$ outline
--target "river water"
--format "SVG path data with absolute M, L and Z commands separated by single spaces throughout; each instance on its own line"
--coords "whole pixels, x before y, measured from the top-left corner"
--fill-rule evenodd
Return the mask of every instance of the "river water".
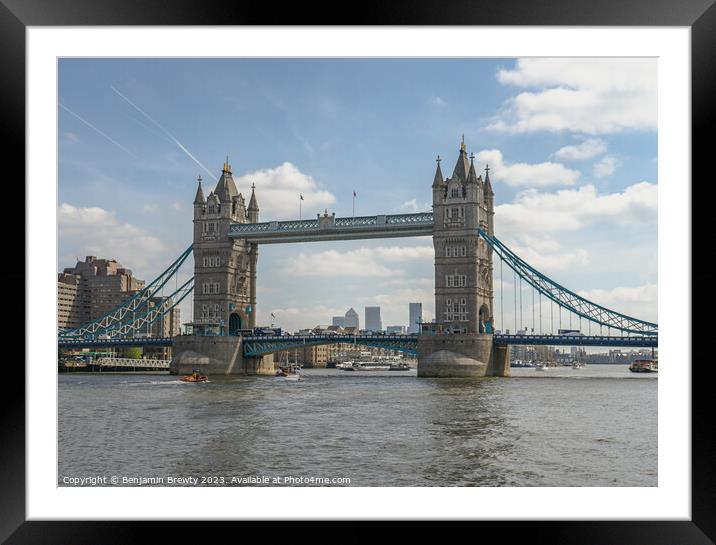
M 185 485 L 168 477 L 196 476 L 199 485 L 477 486 L 657 486 L 657 374 L 631 374 L 624 365 L 591 365 L 581 369 L 553 368 L 545 372 L 513 367 L 511 379 L 417 379 L 415 370 L 399 372 L 348 372 L 332 369 L 307 369 L 304 382 L 289 382 L 271 377 L 210 377 L 210 383 L 188 384 L 168 375 L 98 375 L 64 374 L 59 375 L 59 486 L 79 486 L 83 476 L 114 477 L 118 485 Z

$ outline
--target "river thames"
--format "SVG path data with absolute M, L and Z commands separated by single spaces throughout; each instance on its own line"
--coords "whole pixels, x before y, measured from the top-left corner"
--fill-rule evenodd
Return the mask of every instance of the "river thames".
M 512 368 L 513 378 L 463 379 L 417 379 L 415 370 L 399 372 L 348 372 L 332 369 L 306 369 L 304 382 L 289 382 L 271 377 L 210 377 L 210 383 L 190 384 L 168 375 L 121 375 L 59 374 L 58 485 L 63 486 L 86 485 L 85 476 L 104 477 L 106 484 L 188 485 L 291 486 L 657 486 L 657 374 L 631 374 L 625 365 L 591 365 L 581 369 L 555 368 L 542 372 L 527 368 Z

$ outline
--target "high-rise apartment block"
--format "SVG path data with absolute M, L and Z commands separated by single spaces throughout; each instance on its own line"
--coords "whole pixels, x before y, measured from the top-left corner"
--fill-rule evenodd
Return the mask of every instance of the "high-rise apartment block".
M 84 261 L 78 261 L 74 267 L 65 268 L 63 272 L 58 274 L 57 295 L 58 311 L 58 327 L 62 329 L 70 329 L 95 320 L 105 315 L 144 288 L 145 282 L 134 277 L 131 270 L 122 266 L 119 262 L 113 259 L 102 259 L 95 256 L 87 256 Z M 146 333 L 152 336 L 174 336 L 180 333 L 180 312 L 176 306 L 150 325 Z M 154 297 L 147 303 L 150 308 L 163 303 L 167 303 L 167 297 Z

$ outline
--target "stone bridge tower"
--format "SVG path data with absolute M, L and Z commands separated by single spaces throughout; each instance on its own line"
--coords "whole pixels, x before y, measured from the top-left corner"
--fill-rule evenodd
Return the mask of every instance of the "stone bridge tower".
M 256 312 L 256 269 L 258 253 L 256 244 L 249 243 L 242 239 L 229 238 L 228 234 L 231 223 L 254 223 L 258 221 L 259 210 L 253 186 L 248 208 L 243 197 L 237 190 L 227 158 L 215 189 L 204 199 L 200 177 L 194 204 L 194 222 L 193 251 L 195 266 L 193 325 L 194 331 L 199 334 L 216 332 L 226 335 L 235 335 L 236 330 L 254 327 Z
M 205 199 L 200 178 L 194 202 L 194 216 L 193 254 L 195 262 L 194 279 L 193 334 L 177 336 L 174 340 L 170 374 L 186 374 L 197 368 L 208 374 L 274 375 L 273 356 L 244 357 L 242 349 L 243 337 L 236 334 L 238 330 L 256 327 L 256 274 L 258 246 L 243 239 L 229 237 L 230 224 L 259 222 L 259 210 L 253 185 L 248 207 L 243 196 L 237 190 L 227 158 L 216 186 Z
M 477 233 L 478 228 L 493 235 L 494 198 L 487 168 L 485 180 L 475 174 L 474 155 L 468 158 L 463 140 L 455 167 L 450 178 L 443 179 L 439 159 L 432 188 L 434 221 L 433 236 L 435 255 L 435 301 L 436 321 L 443 329 L 453 333 L 492 333 L 493 313 L 492 252 L 488 245 Z
M 484 179 L 476 174 L 473 154 L 468 157 L 463 137 L 455 167 L 450 178 L 443 178 L 439 158 L 432 186 L 433 202 L 433 240 L 435 255 L 435 324 L 425 324 L 419 341 L 418 376 L 472 376 L 495 375 L 504 376 L 509 373 L 509 363 L 505 364 L 506 349 L 493 350 L 492 338 L 494 318 L 492 249 L 477 233 L 478 228 L 492 235 L 494 228 L 494 196 L 487 167 Z

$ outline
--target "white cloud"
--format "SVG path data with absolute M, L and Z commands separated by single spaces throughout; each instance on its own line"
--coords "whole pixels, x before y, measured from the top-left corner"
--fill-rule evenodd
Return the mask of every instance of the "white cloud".
M 576 145 L 565 146 L 561 148 L 554 154 L 555 158 L 570 161 L 590 159 L 604 153 L 607 149 L 606 143 L 602 140 L 598 138 L 590 138 Z
M 313 253 L 302 253 L 285 264 L 284 270 L 292 276 L 340 277 L 389 277 L 406 274 L 404 270 L 389 266 L 415 260 L 434 260 L 434 251 L 432 245 L 428 246 L 408 246 L 376 247 L 372 248 L 364 247 L 354 250 L 342 252 L 334 250 L 329 250 Z
M 573 267 L 587 265 L 591 259 L 589 253 L 585 250 L 580 248 L 564 253 L 556 253 L 550 254 L 539 250 L 532 246 L 523 246 L 519 244 L 509 246 L 517 255 L 528 263 L 537 270 L 545 272 L 551 272 L 567 270 Z
M 597 289 L 578 291 L 579 295 L 593 302 L 615 311 L 647 321 L 656 323 L 658 319 L 658 285 L 651 283 L 647 283 L 641 286 L 631 287 L 617 287 L 609 289 Z
M 580 177 L 580 171 L 570 169 L 559 163 L 547 162 L 534 164 L 524 163 L 516 163 L 508 164 L 504 162 L 501 150 L 482 150 L 476 155 L 477 161 L 490 165 L 491 178 L 511 186 L 519 186 L 542 187 L 552 185 L 573 185 Z
M 417 200 L 414 198 L 410 200 L 405 202 L 400 206 L 399 210 L 403 211 L 412 212 L 417 212 L 419 208 L 417 204 Z
M 87 255 L 93 255 L 104 258 L 115 258 L 136 273 L 142 269 L 148 272 L 155 272 L 157 263 L 164 264 L 167 258 L 165 245 L 156 237 L 150 235 L 136 226 L 118 221 L 114 213 L 99 207 L 77 207 L 63 202 L 58 208 L 58 222 L 59 236 L 62 242 L 64 255 L 74 255 L 81 258 Z M 141 278 L 148 281 L 153 278 Z
M 616 169 L 618 162 L 616 158 L 612 156 L 605 156 L 598 162 L 594 164 L 593 169 L 593 175 L 597 178 L 603 178 L 612 175 Z
M 250 187 L 253 182 L 256 186 L 256 196 L 260 211 L 260 220 L 266 220 L 277 219 L 282 220 L 297 219 L 299 214 L 299 195 L 303 195 L 302 210 L 304 218 L 315 217 L 316 213 L 324 211 L 323 209 L 336 202 L 334 195 L 327 191 L 320 188 L 317 182 L 309 175 L 302 173 L 296 166 L 289 162 L 285 162 L 274 169 L 263 169 L 245 174 L 236 179 L 240 191 L 245 195 L 247 202 L 251 192 Z
M 526 232 L 543 232 L 575 231 L 597 221 L 606 221 L 624 223 L 643 221 L 655 221 L 657 217 L 657 185 L 646 182 L 641 182 L 626 188 L 623 192 L 599 195 L 594 185 L 586 185 L 576 189 L 565 189 L 552 193 L 541 193 L 535 190 L 527 190 L 518 194 L 513 202 L 496 206 L 495 216 L 497 236 L 507 238 Z
M 440 107 L 445 105 L 446 103 L 441 97 L 433 95 L 428 100 L 429 104 Z
M 513 70 L 499 69 L 496 76 L 500 84 L 532 89 L 509 98 L 502 110 L 487 127 L 494 130 L 519 133 L 537 131 L 569 131 L 590 134 L 616 133 L 626 130 L 657 130 L 657 60 L 649 58 L 532 58 L 518 60 Z

